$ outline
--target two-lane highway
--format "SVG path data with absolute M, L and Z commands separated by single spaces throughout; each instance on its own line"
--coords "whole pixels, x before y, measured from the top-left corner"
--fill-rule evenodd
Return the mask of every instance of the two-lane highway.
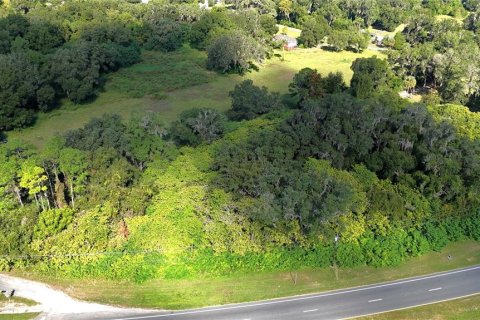
M 343 319 L 434 303 L 472 295 L 480 293 L 480 266 L 475 266 L 442 273 L 367 286 L 316 294 L 256 302 L 166 313 L 167 312 L 151 315 L 136 316 L 125 318 L 118 318 L 115 320 L 174 320 L 273 320 L 292 319 L 301 320 L 324 319 Z

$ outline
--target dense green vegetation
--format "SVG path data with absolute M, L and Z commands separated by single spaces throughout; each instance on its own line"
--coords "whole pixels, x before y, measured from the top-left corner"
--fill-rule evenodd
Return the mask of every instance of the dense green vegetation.
M 425 97 L 428 101 L 454 102 L 468 105 L 474 111 L 479 111 L 479 102 L 478 97 L 480 90 L 480 67 L 478 59 L 479 49 L 479 35 L 473 23 L 479 12 L 471 12 L 463 22 L 453 19 L 436 20 L 428 11 L 420 11 L 411 17 L 410 21 L 403 32 L 395 37 L 394 50 L 389 51 L 389 60 L 395 73 L 404 79 L 408 90 L 416 88 L 421 91 L 430 93 Z
M 0 61 L 2 77 L 0 96 L 0 131 L 28 126 L 34 122 L 36 112 L 52 110 L 64 98 L 76 103 L 83 103 L 95 97 L 105 81 L 105 74 L 140 61 L 140 48 L 169 52 L 180 48 L 188 41 L 193 47 L 204 50 L 208 47 L 209 56 L 216 57 L 209 60 L 208 66 L 225 72 L 233 70 L 240 72 L 250 68 L 251 64 L 264 59 L 272 36 L 277 31 L 273 17 L 266 18 L 254 11 L 234 13 L 225 10 L 201 11 L 196 3 L 175 4 L 159 1 L 146 5 L 124 1 L 96 1 L 87 3 L 80 1 L 53 1 L 47 4 L 42 1 L 9 1 L 0 6 Z M 231 40 L 238 37 L 243 38 L 243 42 Z
M 207 67 L 222 72 L 245 72 L 271 56 L 273 47 L 283 45 L 272 40 L 272 36 L 278 31 L 277 22 L 299 27 L 303 30 L 298 42 L 304 47 L 322 46 L 335 51 L 348 50 L 359 52 L 366 49 L 371 39 L 366 30 L 372 26 L 392 31 L 401 23 L 408 23 L 405 34 L 385 41 L 385 45 L 393 45 L 396 49 L 391 58 L 394 69 L 405 81 L 405 88 L 414 88 L 417 83 L 437 89 L 443 101 L 466 103 L 473 108 L 478 108 L 476 53 L 477 49 L 477 2 L 456 0 L 428 1 L 413 0 L 405 1 L 377 0 L 361 1 L 339 0 L 317 1 L 289 0 L 260 2 L 256 1 L 226 1 L 226 7 L 218 6 L 208 10 L 200 9 L 196 1 L 175 1 L 157 0 L 144 4 L 134 1 L 97 0 L 86 5 L 80 0 L 64 2 L 26 1 L 15 0 L 4 2 L 0 7 L 0 53 L 2 80 L 0 95 L 0 131 L 29 126 L 34 122 L 38 111 L 48 111 L 58 106 L 65 98 L 77 104 L 92 100 L 102 90 L 106 74 L 140 61 L 140 49 L 168 52 L 180 49 L 185 42 L 194 48 L 208 52 Z M 435 22 L 433 17 L 440 14 L 466 18 L 464 24 L 448 19 Z M 421 53 L 413 58 L 409 50 Z
M 386 63 L 374 57 L 359 60 L 353 65 L 354 79 L 370 77 L 377 93 L 360 99 L 355 84 L 347 90 L 339 73 L 322 76 L 314 70 L 301 70 L 290 86 L 297 110 L 285 109 L 276 100 L 275 95 L 246 81 L 232 90 L 232 116 L 253 119 L 241 122 L 229 121 L 220 113 L 207 109 L 197 109 L 183 113 L 177 122 L 167 126 L 156 116 L 136 116 L 125 123 L 116 115 L 94 119 L 83 127 L 51 140 L 41 152 L 11 140 L 0 146 L 2 169 L 2 268 L 33 267 L 77 277 L 101 277 L 142 281 L 153 278 L 180 278 L 264 270 L 286 270 L 310 267 L 325 267 L 335 262 L 344 267 L 397 265 L 409 257 L 440 249 L 450 241 L 480 238 L 478 188 L 480 169 L 478 165 L 479 125 L 464 127 L 456 115 L 476 119 L 469 111 L 456 106 L 442 107 L 463 112 L 432 112 L 424 105 L 408 104 L 395 95 L 395 81 L 375 76 Z M 253 95 L 269 96 L 270 104 L 257 106 L 247 100 Z M 332 242 L 336 234 L 341 238 L 337 245 Z
M 106 85 L 128 97 L 150 96 L 163 99 L 162 92 L 208 82 L 212 74 L 202 68 L 243 74 L 255 69 L 254 64 L 271 57 L 277 21 L 304 28 L 300 39 L 304 46 L 316 46 L 324 42 L 327 49 L 360 51 L 368 45 L 367 27 L 374 26 L 389 30 L 405 21 L 405 30 L 385 45 L 391 47 L 388 61 L 377 57 L 359 58 L 350 66 L 353 76 L 348 88 L 341 73 L 322 74 L 309 67 L 298 72 L 288 87 L 290 96 L 282 96 L 249 80 L 238 83 L 229 94 L 232 106 L 225 114 L 204 104 L 186 111 L 170 124 L 160 114 L 139 112 L 127 120 L 112 114 L 94 118 L 83 126 L 51 138 L 41 151 L 15 138 L 0 144 L 0 270 L 29 268 L 69 277 L 118 279 L 142 282 L 151 279 L 179 279 L 226 275 L 235 273 L 343 266 L 394 266 L 411 257 L 442 249 L 448 242 L 466 239 L 480 240 L 480 163 L 480 124 L 478 115 L 461 105 L 438 105 L 442 102 L 466 103 L 475 111 L 479 74 L 474 11 L 464 23 L 447 32 L 456 21 L 430 19 L 434 14 L 466 15 L 473 1 L 462 6 L 458 1 L 349 1 L 337 0 L 307 3 L 289 1 L 265 2 L 235 1 L 236 12 L 222 7 L 201 11 L 196 3 L 173 4 L 166 1 L 153 1 L 147 5 L 118 1 L 75 2 L 45 4 L 41 2 L 5 2 L 0 59 L 3 85 L 0 89 L 0 131 L 31 124 L 37 110 L 47 111 L 66 99 L 77 104 L 93 98 L 102 87 L 108 72 L 118 71 L 116 79 Z M 124 69 L 140 60 L 142 50 L 206 52 L 206 64 L 201 67 L 196 59 L 185 62 L 174 60 L 155 68 L 141 63 Z M 146 69 L 145 81 L 155 83 L 157 75 L 178 65 L 177 77 L 126 91 L 129 76 Z M 422 104 L 409 103 L 398 96 L 398 90 L 422 87 L 429 91 Z M 420 14 L 406 22 L 408 13 L 421 8 Z M 193 78 L 181 76 L 182 71 L 192 68 Z M 46 31 L 40 37 L 38 24 L 45 24 Z M 430 53 L 424 60 L 417 55 Z
M 263 272 L 235 273 L 221 277 L 214 277 L 204 276 L 191 279 L 154 279 L 139 283 L 121 280 L 103 279 L 76 279 L 61 277 L 55 274 L 43 273 L 27 270 L 16 270 L 13 275 L 44 282 L 62 290 L 74 298 L 105 304 L 144 308 L 179 309 L 186 309 L 207 306 L 270 299 L 301 294 L 315 293 L 338 289 L 406 278 L 455 269 L 480 263 L 480 241 L 466 240 L 449 244 L 441 251 L 428 253 L 418 257 L 412 258 L 398 266 L 382 267 L 365 266 L 353 268 L 310 268 L 298 270 Z M 449 254 L 454 255 L 452 261 L 447 258 Z

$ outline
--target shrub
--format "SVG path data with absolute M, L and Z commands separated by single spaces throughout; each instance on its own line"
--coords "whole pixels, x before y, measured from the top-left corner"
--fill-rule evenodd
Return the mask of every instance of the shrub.
M 252 67 L 256 63 L 262 61 L 265 57 L 265 48 L 254 39 L 239 32 L 233 32 L 217 38 L 207 50 L 208 55 L 207 64 L 208 69 L 219 71 L 223 73 L 230 72 L 236 72 L 242 74 Z
M 177 22 L 170 20 L 166 19 L 162 19 L 154 22 L 147 28 L 149 32 L 148 39 L 144 46 L 146 50 L 156 50 L 166 52 L 173 51 L 181 47 L 183 43 L 184 39 L 184 31 L 182 26 Z
M 246 80 L 241 83 L 236 85 L 234 89 L 229 94 L 232 99 L 232 107 L 228 114 L 229 118 L 233 120 L 240 120 L 245 119 L 250 120 L 260 115 L 267 113 L 272 110 L 279 108 L 281 104 L 279 93 L 269 93 L 266 87 L 261 88 L 254 85 L 252 80 Z

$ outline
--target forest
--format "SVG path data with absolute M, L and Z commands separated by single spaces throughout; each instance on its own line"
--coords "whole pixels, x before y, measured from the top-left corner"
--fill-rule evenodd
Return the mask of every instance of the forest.
M 269 1 L 233 0 L 208 10 L 200 8 L 197 1 L 87 1 L 48 1 L 3 0 L 0 23 L 0 130 L 6 133 L 0 146 L 0 270 L 33 269 L 66 277 L 115 279 L 141 282 L 151 279 L 177 279 L 227 275 L 233 273 L 341 266 L 394 266 L 412 257 L 439 250 L 450 242 L 466 239 L 480 240 L 480 114 L 480 88 L 479 31 L 480 1 L 472 0 L 393 1 L 389 0 L 291 0 Z M 273 40 L 279 23 L 301 29 L 299 43 L 304 48 L 321 46 L 336 52 L 365 50 L 370 43 L 369 26 L 390 32 L 404 23 L 404 30 L 383 41 L 388 58 L 357 58 L 350 67 L 354 74 L 349 84 L 341 73 L 322 74 L 311 68 L 300 69 L 289 85 L 289 95 L 283 95 L 248 80 L 240 81 L 230 93 L 231 107 L 226 113 L 202 105 L 184 112 L 172 123 L 165 122 L 161 113 L 137 113 L 128 119 L 109 113 L 49 140 L 42 150 L 8 137 L 8 131 L 33 126 L 38 113 L 60 108 L 65 101 L 81 104 L 91 100 L 102 91 L 106 75 L 140 62 L 142 51 L 175 51 L 185 45 L 207 53 L 205 68 L 221 73 L 252 73 L 284 45 Z M 398 96 L 401 90 L 422 93 L 422 102 L 412 102 Z

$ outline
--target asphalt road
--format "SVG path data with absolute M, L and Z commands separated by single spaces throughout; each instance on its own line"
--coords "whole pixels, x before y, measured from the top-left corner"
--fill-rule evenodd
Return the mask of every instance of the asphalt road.
M 463 297 L 480 293 L 480 266 L 476 266 L 442 273 L 367 286 L 323 293 L 249 303 L 174 312 L 168 312 L 119 318 L 109 318 L 117 320 L 168 320 L 268 320 L 293 319 L 297 320 L 328 319 L 345 319 L 393 310 L 423 305 Z

